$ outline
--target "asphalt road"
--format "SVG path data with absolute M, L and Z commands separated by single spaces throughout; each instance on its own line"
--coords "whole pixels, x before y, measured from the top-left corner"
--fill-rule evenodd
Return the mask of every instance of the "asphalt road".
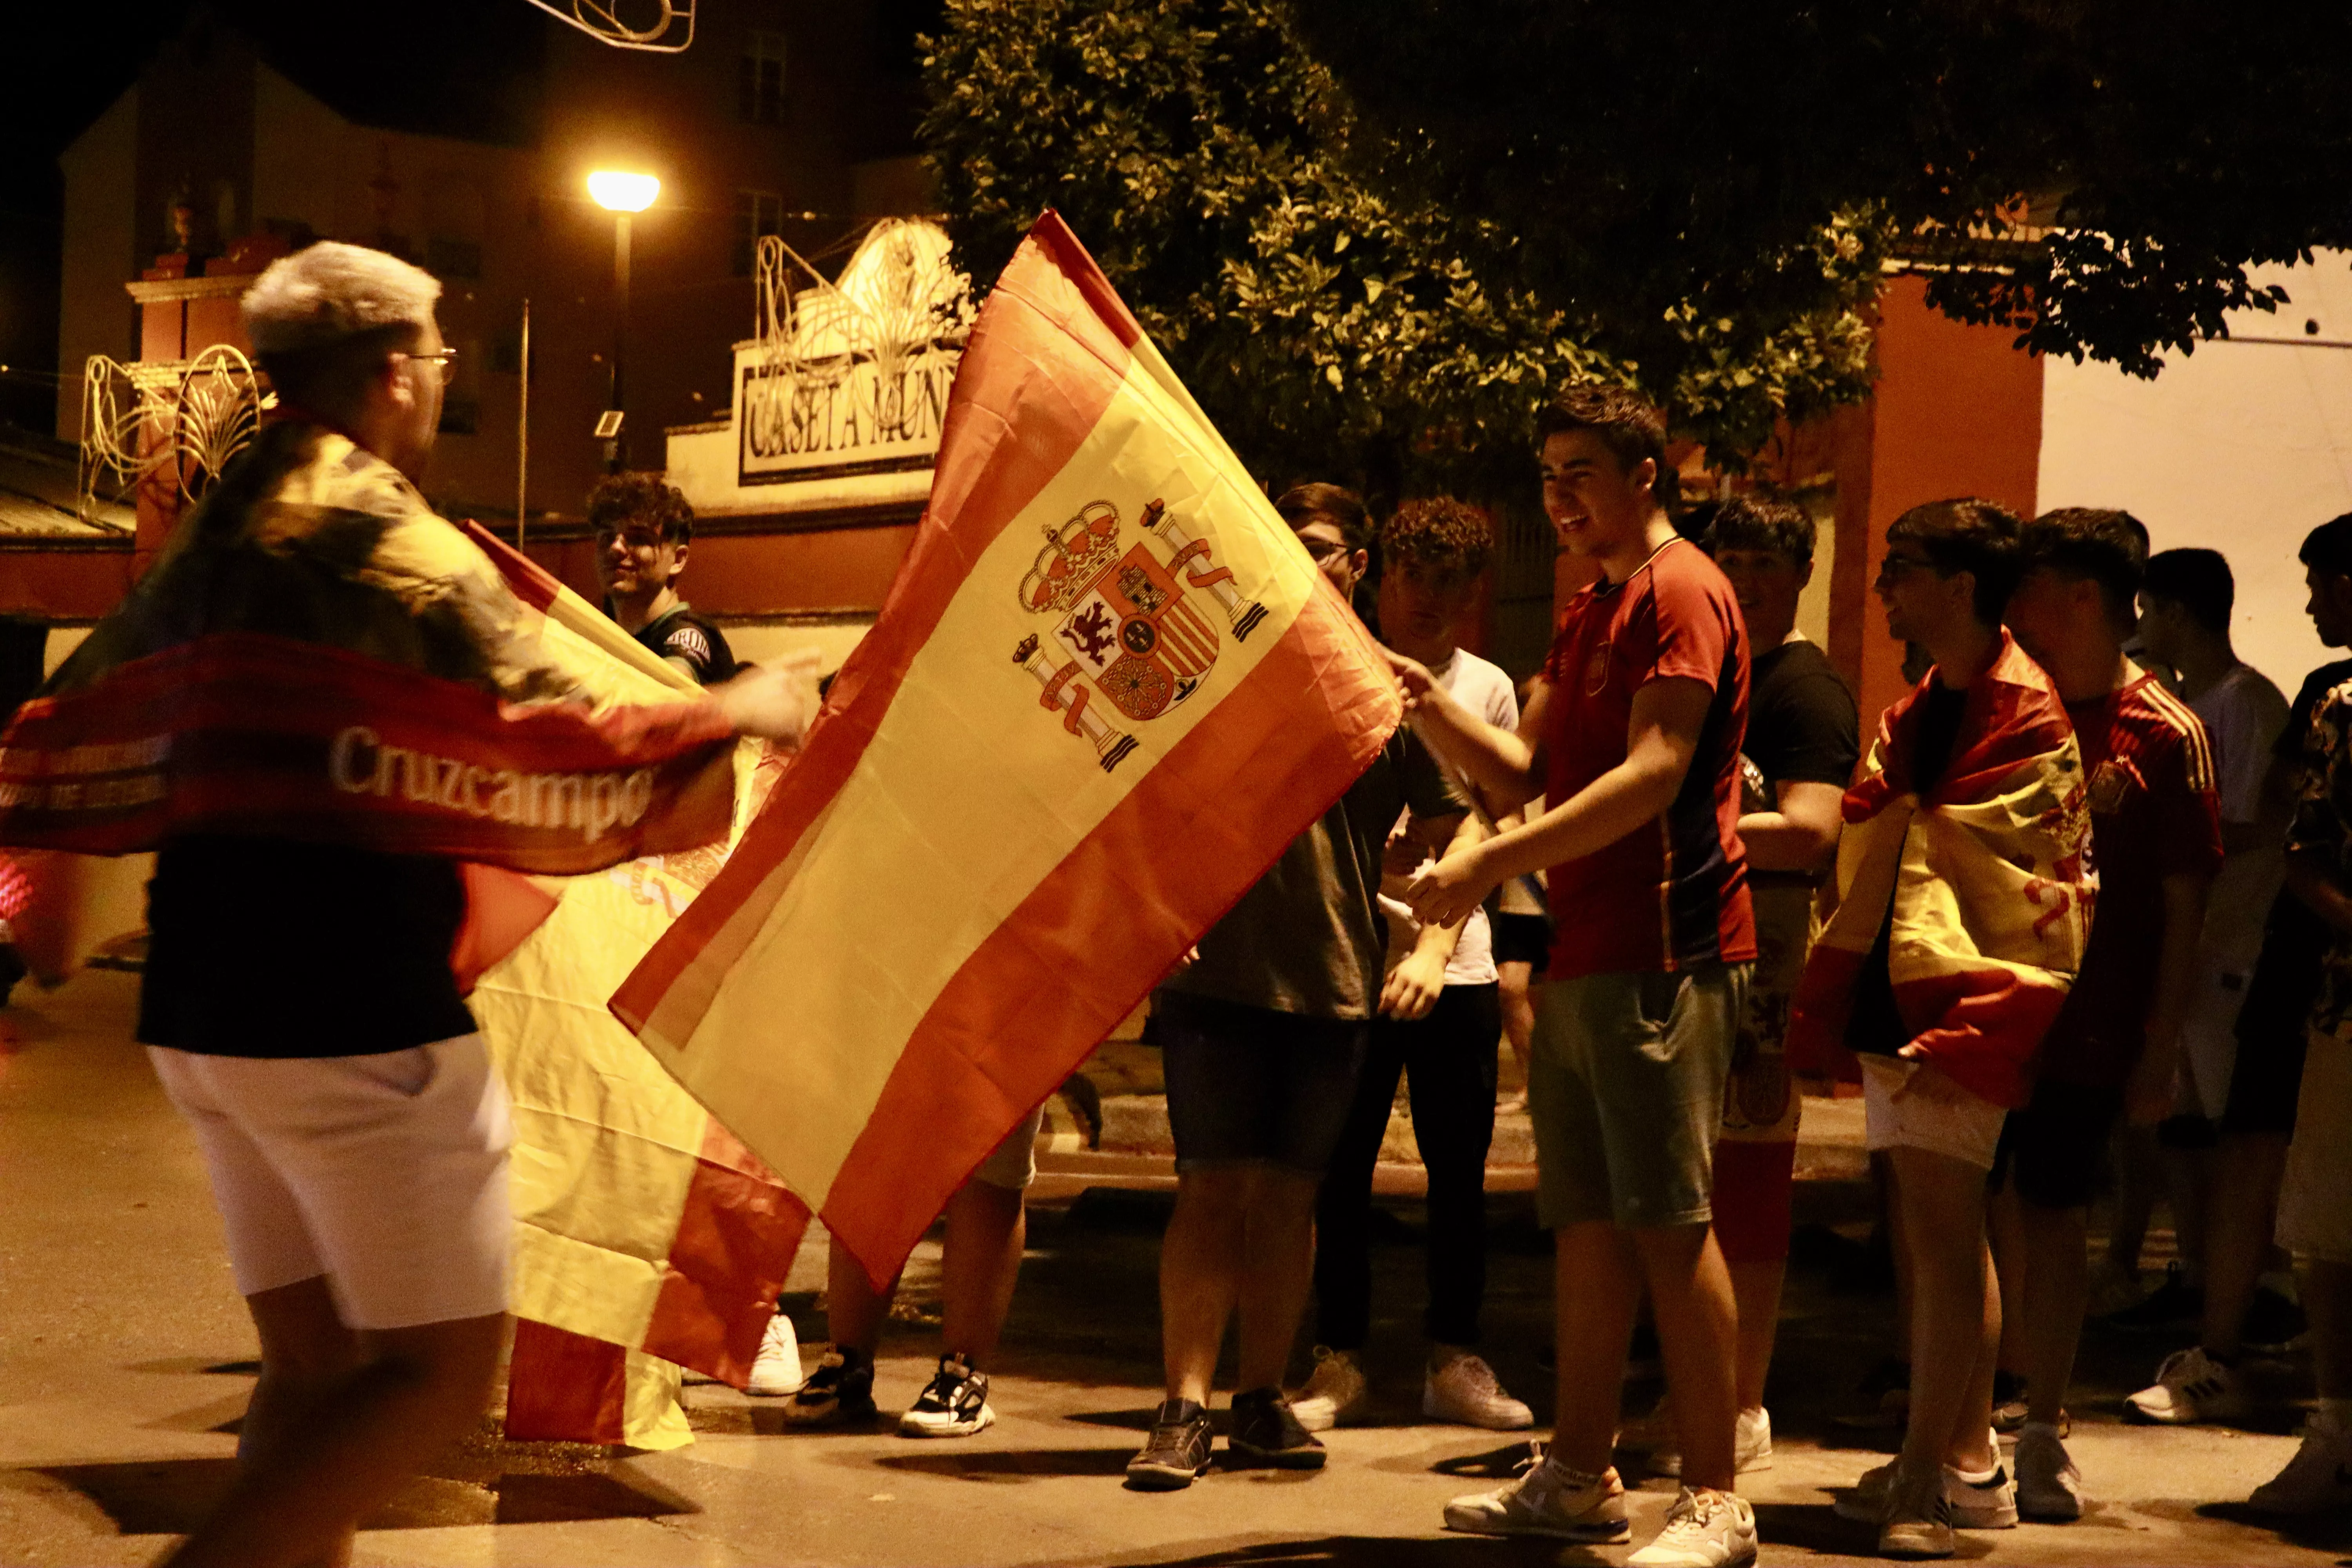
M 635 1457 L 499 1441 L 489 1428 L 405 1491 L 361 1540 L 361 1564 L 1137 1563 L 1530 1564 L 1560 1560 L 1549 1547 L 1444 1535 L 1436 1527 L 1446 1498 L 1489 1485 L 1516 1452 L 1502 1437 L 1417 1423 L 1418 1205 L 1390 1198 L 1373 1359 L 1384 1424 L 1331 1434 L 1329 1468 L 1314 1476 L 1220 1468 L 1179 1495 L 1130 1494 L 1118 1479 L 1158 1394 L 1154 1253 L 1168 1194 L 1061 1181 L 1046 1186 L 996 1384 L 997 1426 L 973 1440 L 917 1443 L 889 1433 L 782 1434 L 775 1404 L 713 1387 L 688 1391 L 698 1443 L 674 1454 Z M 194 1151 L 127 1037 L 135 980 L 97 972 L 0 1017 L 16 1035 L 0 1062 L 0 1563 L 107 1564 L 149 1563 L 224 1483 L 256 1344 L 232 1286 Z M 2095 1506 L 2082 1523 L 1963 1537 L 1962 1554 L 2020 1563 L 2335 1563 L 2352 1548 L 2352 1526 L 2334 1521 L 2288 1539 L 2231 1506 L 2288 1458 L 2308 1370 L 2290 1361 L 2264 1370 L 2280 1402 L 2262 1431 L 2153 1431 L 2119 1426 L 2116 1403 L 2170 1345 L 2160 1339 L 2095 1335 L 2086 1348 L 2074 1446 Z M 1830 1501 L 1893 1440 L 1832 1423 L 1864 1366 L 1884 1351 L 1888 1297 L 1837 1279 L 1832 1224 L 1853 1235 L 1868 1197 L 1855 1183 L 1811 1182 L 1801 1189 L 1808 1243 L 1794 1280 L 1772 1392 L 1779 1462 L 1742 1485 L 1759 1508 L 1767 1563 L 1843 1561 L 1867 1551 L 1867 1531 L 1832 1517 Z M 1523 1194 L 1498 1194 L 1487 1347 L 1506 1383 L 1544 1409 L 1549 1261 Z M 935 1352 L 936 1247 L 917 1257 L 882 1363 L 885 1407 L 912 1399 Z M 807 1339 L 821 1338 L 821 1238 L 811 1239 L 786 1299 Z M 1673 1492 L 1654 1480 L 1636 1494 L 1636 1541 L 1654 1530 Z

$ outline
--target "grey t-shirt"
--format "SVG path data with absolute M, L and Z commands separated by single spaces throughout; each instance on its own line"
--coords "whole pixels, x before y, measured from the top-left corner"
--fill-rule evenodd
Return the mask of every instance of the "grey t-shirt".
M 1162 984 L 1160 1006 L 1181 1011 L 1185 996 L 1197 996 L 1313 1017 L 1362 1021 L 1375 1014 L 1382 984 L 1387 927 L 1376 902 L 1388 835 L 1404 810 L 1424 819 L 1464 814 L 1471 804 L 1409 729 L 1401 728 L 1348 793 L 1286 847 L 1280 858 L 1199 942 L 1199 958 Z

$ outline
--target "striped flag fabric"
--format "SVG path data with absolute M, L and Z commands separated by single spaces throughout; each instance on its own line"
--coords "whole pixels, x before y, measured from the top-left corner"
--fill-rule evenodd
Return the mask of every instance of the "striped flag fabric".
M 1788 1051 L 1792 1070 L 1855 1072 L 1843 1041 L 1856 986 L 1891 910 L 1888 971 L 1897 1011 L 1920 1055 L 1972 1092 L 2002 1107 L 2024 1105 L 2041 1042 L 2069 992 L 2086 944 L 2098 889 L 2079 742 L 2051 679 L 2007 635 L 1992 667 L 1969 689 L 1950 763 L 1925 793 L 1909 776 L 1932 675 L 1887 710 L 1858 782 L 1846 794 L 1835 877 L 1836 905 L 1812 948 L 1792 1006 Z
M 954 1190 L 1371 761 L 1402 718 L 1400 690 L 1377 649 L 1057 215 L 1046 213 L 1019 248 L 980 311 L 952 392 L 928 510 L 878 621 L 845 665 L 809 740 L 726 866 L 613 997 L 613 1010 L 680 1080 L 808 1202 L 878 1283 L 887 1279 Z

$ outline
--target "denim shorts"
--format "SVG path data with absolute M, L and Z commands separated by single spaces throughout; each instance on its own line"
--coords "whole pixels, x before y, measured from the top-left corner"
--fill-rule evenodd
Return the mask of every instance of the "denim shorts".
M 1367 1022 L 1309 1017 L 1186 995 L 1177 1004 L 1163 999 L 1151 1022 L 1151 1037 L 1162 1049 L 1166 1098 L 1179 1170 L 1218 1164 L 1255 1163 L 1271 1165 L 1319 1180 L 1326 1172 L 1346 1124 L 1371 1026 Z
M 1528 1092 L 1538 1157 L 1538 1218 L 1549 1228 L 1599 1220 L 1631 1228 L 1706 1223 L 1712 1216 L 1713 1148 L 1721 1122 L 1726 1082 L 1752 965 L 1712 964 L 1686 973 L 1607 973 L 1557 981 L 1538 989 Z

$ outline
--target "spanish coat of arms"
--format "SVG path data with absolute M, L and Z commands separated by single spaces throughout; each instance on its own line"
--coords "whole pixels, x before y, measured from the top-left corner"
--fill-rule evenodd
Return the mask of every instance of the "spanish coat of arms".
M 1045 528 L 1045 542 L 1019 588 L 1024 609 L 1055 618 L 1048 633 L 1022 637 L 1013 656 L 1042 686 L 1041 706 L 1062 714 L 1065 730 L 1092 743 L 1105 772 L 1114 769 L 1138 744 L 1096 705 L 1106 704 L 1130 722 L 1148 722 L 1183 702 L 1199 689 L 1217 658 L 1220 644 L 1212 616 L 1222 616 L 1238 643 L 1265 617 L 1264 607 L 1235 592 L 1231 570 L 1213 562 L 1209 540 L 1192 535 L 1157 499 L 1143 508 L 1132 543 L 1124 542 L 1118 510 L 1110 501 L 1091 501 L 1066 524 Z

